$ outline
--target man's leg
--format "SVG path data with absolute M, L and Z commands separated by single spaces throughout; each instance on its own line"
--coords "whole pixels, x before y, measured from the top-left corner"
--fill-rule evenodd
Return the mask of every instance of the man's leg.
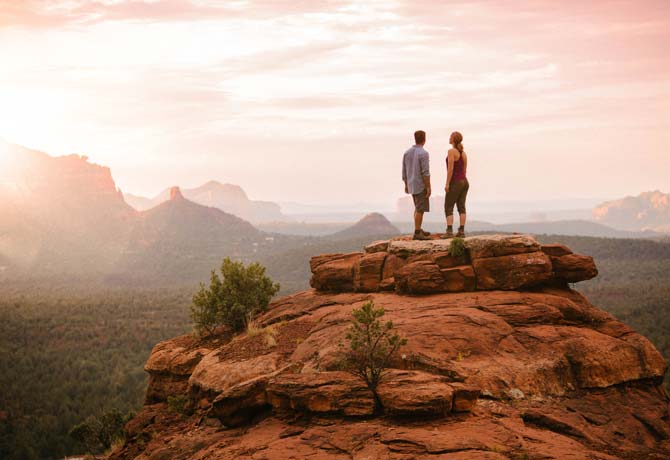
M 420 211 L 416 210 L 415 211 L 414 216 L 415 232 L 420 230 L 422 229 L 423 215 L 424 213 Z

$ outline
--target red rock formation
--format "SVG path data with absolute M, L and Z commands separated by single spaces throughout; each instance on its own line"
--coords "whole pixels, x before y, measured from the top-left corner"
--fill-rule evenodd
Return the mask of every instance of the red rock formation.
M 669 399 L 661 385 L 667 365 L 651 343 L 565 285 L 534 285 L 533 290 L 470 290 L 469 279 L 482 277 L 472 265 L 441 268 L 437 261 L 444 251 L 433 251 L 443 243 L 418 245 L 414 251 L 393 243 L 375 245 L 367 254 L 329 255 L 312 258 L 313 283 L 320 287 L 347 289 L 347 293 L 308 291 L 277 300 L 259 320 L 260 327 L 271 327 L 273 340 L 264 340 L 264 332 L 203 342 L 187 335 L 155 346 L 146 368 L 151 377 L 145 408 L 128 425 L 128 442 L 111 455 L 110 460 L 178 458 L 183 459 L 471 459 L 513 460 L 518 459 L 665 459 L 670 451 Z M 375 416 L 375 399 L 362 381 L 340 370 L 341 348 L 353 311 L 370 299 L 383 308 L 407 341 L 378 391 L 385 413 Z M 495 243 L 480 241 L 468 256 L 476 261 L 504 261 L 527 257 L 549 260 L 551 277 L 565 278 L 565 273 L 580 273 L 584 260 L 553 263 L 550 259 L 572 256 L 568 248 L 538 246 L 526 239 L 514 242 L 503 239 Z M 404 261 L 392 276 L 397 289 L 415 294 L 432 287 L 442 293 L 411 297 L 390 293 L 358 293 L 353 290 L 373 290 L 376 283 L 384 284 L 389 263 L 395 264 Z M 188 396 L 194 413 L 182 416 L 169 411 L 166 401 L 171 396 Z M 517 279 L 503 270 L 493 270 L 491 276 L 497 284 Z M 466 292 L 445 293 L 460 283 Z
M 559 245 L 542 246 L 532 237 L 525 235 L 484 235 L 464 239 L 466 254 L 455 256 L 450 254 L 451 240 L 436 239 L 425 241 L 416 241 L 400 238 L 387 241 L 376 241 L 366 247 L 364 253 L 340 254 L 328 254 L 315 257 L 312 262 L 312 287 L 322 291 L 349 292 L 375 292 L 395 289 L 400 294 L 422 294 L 496 289 L 511 290 L 536 286 L 587 280 L 597 276 L 597 270 L 591 257 L 574 254 L 566 247 Z

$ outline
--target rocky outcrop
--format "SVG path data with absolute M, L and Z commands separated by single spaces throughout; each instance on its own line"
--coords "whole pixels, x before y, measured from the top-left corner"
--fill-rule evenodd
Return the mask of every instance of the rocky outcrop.
M 320 284 L 335 292 L 312 290 L 277 300 L 258 320 L 261 331 L 201 341 L 187 336 L 157 344 L 146 366 L 150 379 L 145 408 L 127 425 L 128 441 L 111 455 L 111 460 L 180 459 L 464 459 L 516 460 L 521 459 L 664 459 L 670 450 L 669 398 L 661 386 L 667 364 L 650 342 L 570 289 L 565 281 L 593 274 L 591 262 L 560 245 L 540 246 L 531 238 L 520 236 L 470 240 L 467 255 L 445 255 L 445 242 L 392 241 L 372 244 L 365 253 L 313 257 L 311 267 Z M 375 411 L 375 397 L 361 380 L 341 369 L 341 354 L 352 311 L 368 300 L 383 308 L 400 334 L 408 339 L 376 393 L 384 414 Z M 174 414 L 166 403 L 171 395 L 189 399 L 188 414 Z M 382 291 L 390 277 L 400 293 L 411 292 L 413 297 Z M 479 287 L 484 274 L 504 289 Z M 534 278 L 531 289 L 510 287 L 525 283 Z M 522 258 L 538 259 L 523 269 Z M 492 261 L 509 268 L 508 273 Z
M 594 278 L 598 273 L 592 257 L 574 254 L 566 247 L 558 245 L 541 246 L 533 237 L 525 235 L 484 235 L 464 238 L 464 250 L 458 252 L 453 239 L 434 239 L 426 241 L 417 241 L 404 238 L 372 242 L 362 253 L 320 255 L 314 258 L 311 266 L 313 274 L 311 284 L 316 290 L 342 292 L 373 292 L 393 290 L 400 294 L 411 294 L 415 295 L 450 292 L 468 292 L 478 290 L 514 290 L 546 285 L 573 283 Z

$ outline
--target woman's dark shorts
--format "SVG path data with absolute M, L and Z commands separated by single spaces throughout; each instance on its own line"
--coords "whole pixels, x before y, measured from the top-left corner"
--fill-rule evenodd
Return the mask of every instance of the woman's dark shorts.
M 466 214 L 466 199 L 469 188 L 469 183 L 467 179 L 462 179 L 451 183 L 449 190 L 445 197 L 445 212 L 446 216 L 452 216 L 454 206 L 456 204 L 459 214 Z
M 428 196 L 427 198 L 426 189 L 422 192 L 417 194 L 412 195 L 414 202 L 415 207 L 415 211 L 422 213 L 430 211 L 430 204 Z

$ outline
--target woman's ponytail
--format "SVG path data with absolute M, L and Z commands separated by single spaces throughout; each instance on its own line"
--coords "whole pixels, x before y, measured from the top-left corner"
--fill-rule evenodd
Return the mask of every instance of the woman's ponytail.
M 451 138 L 453 141 L 453 145 L 462 155 L 464 151 L 463 143 L 462 145 L 463 138 L 462 134 L 456 131 L 451 134 Z

